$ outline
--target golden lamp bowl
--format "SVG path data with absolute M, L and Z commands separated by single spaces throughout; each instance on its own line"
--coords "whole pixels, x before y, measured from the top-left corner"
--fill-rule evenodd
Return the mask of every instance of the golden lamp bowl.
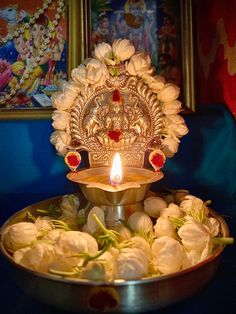
M 106 225 L 110 228 L 118 224 L 120 220 L 126 220 L 131 213 L 137 210 L 142 210 L 143 208 L 141 203 L 147 195 L 151 184 L 163 178 L 163 173 L 141 168 L 127 167 L 123 168 L 124 177 L 120 185 L 114 186 L 109 183 L 110 170 L 108 167 L 101 167 L 97 168 L 90 168 L 82 170 L 78 172 L 72 172 L 67 175 L 68 179 L 79 184 L 79 186 L 84 196 L 90 203 L 90 207 L 96 205 L 104 209 Z
M 178 272 L 153 278 L 146 278 L 139 280 L 107 282 L 97 282 L 88 280 L 63 278 L 52 274 L 36 272 L 16 264 L 13 259 L 4 246 L 3 241 L 1 241 L 1 251 L 4 257 L 8 262 L 9 270 L 9 274 L 18 286 L 28 294 L 40 301 L 58 308 L 62 310 L 77 313 L 99 313 L 103 312 L 112 313 L 138 313 L 152 311 L 160 309 L 185 299 L 193 295 L 209 282 L 217 270 L 224 247 L 223 245 L 219 246 L 207 259 L 191 267 Z M 62 196 L 40 202 L 27 207 L 13 215 L 2 227 L 2 234 L 9 225 L 24 220 L 27 212 L 36 215 L 38 208 L 47 210 L 50 204 L 57 204 Z M 228 227 L 225 221 L 215 211 L 210 210 L 210 214 L 218 219 L 220 223 L 221 233 L 223 237 L 229 237 L 229 232 Z
M 98 168 L 89 168 L 76 172 L 72 172 L 67 175 L 67 178 L 72 181 L 78 183 L 86 199 L 91 202 L 97 205 L 105 205 L 109 206 L 134 204 L 143 200 L 148 193 L 151 183 L 155 182 L 163 178 L 163 173 L 142 168 L 128 167 L 124 167 L 124 177 L 120 185 L 114 186 L 109 182 L 110 171 L 110 167 L 100 167 Z

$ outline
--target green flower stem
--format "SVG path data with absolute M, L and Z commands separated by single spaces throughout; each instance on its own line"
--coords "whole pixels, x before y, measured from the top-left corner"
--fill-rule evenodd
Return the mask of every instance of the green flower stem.
M 102 250 L 98 252 L 99 253 L 93 256 L 90 255 L 86 253 L 82 253 L 77 255 L 76 257 L 79 257 L 77 256 L 84 258 L 84 261 L 82 267 L 85 267 L 88 263 L 90 261 L 98 259 L 101 255 L 107 251 L 111 244 L 112 243 L 107 243 L 103 248 Z
M 37 218 L 30 212 L 28 210 L 26 214 L 27 219 L 32 220 L 34 222 L 35 222 Z
M 169 216 L 169 220 L 173 223 L 176 228 L 179 228 L 183 226 L 185 222 L 185 219 L 184 218 L 170 217 Z
M 150 231 L 146 232 L 145 230 L 141 230 L 137 232 L 134 233 L 134 236 L 136 236 L 136 235 L 143 238 L 148 242 L 150 246 L 153 244 L 154 238 L 152 228 Z
M 223 244 L 227 245 L 230 244 L 234 244 L 234 238 L 232 237 L 217 237 L 213 239 L 215 245 L 216 244 Z
M 69 272 L 57 270 L 50 268 L 48 271 L 49 273 L 62 276 L 65 277 L 74 276 L 78 274 L 79 274 L 80 270 L 76 269 L 73 271 Z
M 48 210 L 39 209 L 35 210 L 39 213 L 46 214 L 48 214 Z
M 70 231 L 74 229 L 72 229 L 64 222 L 60 220 L 50 220 L 50 222 L 52 222 L 54 224 L 55 228 L 60 229 L 62 229 L 66 231 Z
M 96 214 L 93 214 L 93 217 L 96 222 L 100 228 L 101 230 L 104 234 L 104 236 L 100 236 L 101 239 L 104 240 L 108 240 L 108 242 L 110 242 L 114 245 L 116 246 L 118 243 L 118 237 L 119 233 L 113 230 L 110 230 L 105 227 L 99 219 Z
M 36 211 L 39 213 L 50 216 L 51 217 L 52 217 L 56 218 L 60 216 L 62 212 L 60 208 L 56 205 L 55 204 L 51 204 L 48 208 L 49 209 L 44 210 L 46 209 L 37 209 Z

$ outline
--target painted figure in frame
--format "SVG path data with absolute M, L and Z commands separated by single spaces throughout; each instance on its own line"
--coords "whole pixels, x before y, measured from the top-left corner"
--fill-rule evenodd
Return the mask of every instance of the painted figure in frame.
M 0 7 L 0 26 L 3 25 L 0 29 L 1 38 L 5 38 L 9 34 L 20 28 L 24 28 L 24 32 L 21 32 L 16 36 L 0 45 L 0 63 L 5 65 L 8 71 L 8 77 L 5 76 L 4 82 L 0 82 L 0 95 L 5 96 L 11 93 L 21 81 L 21 85 L 19 90 L 14 96 L 7 100 L 5 104 L 0 104 L 1 108 L 8 109 L 30 108 L 39 107 L 39 103 L 33 100 L 35 95 L 45 94 L 50 96 L 51 93 L 59 89 L 60 80 L 66 77 L 66 36 L 64 27 L 61 23 L 51 32 L 51 36 L 48 42 L 43 54 L 39 54 L 44 44 L 45 46 L 45 39 L 52 25 L 55 14 L 55 6 L 49 7 L 44 13 L 35 18 L 34 23 L 30 22 L 30 18 L 36 11 L 36 4 L 30 6 L 28 2 L 21 5 L 19 0 L 14 6 L 8 5 Z M 28 68 L 32 68 L 29 76 L 22 82 L 21 78 Z M 41 8 L 44 2 L 41 0 L 36 2 Z M 29 22 L 31 27 L 25 27 Z M 63 16 L 63 23 L 65 19 Z
M 91 0 L 91 48 L 94 49 L 94 46 L 101 42 L 107 42 L 111 44 L 116 38 L 128 38 L 135 47 L 136 51 L 144 51 L 151 56 L 152 62 L 158 73 L 164 75 L 170 81 L 179 85 L 182 77 L 181 71 L 181 61 L 180 36 L 178 35 L 180 31 L 180 7 L 175 0 L 122 0 L 118 1 L 112 0 L 105 2 L 101 0 Z

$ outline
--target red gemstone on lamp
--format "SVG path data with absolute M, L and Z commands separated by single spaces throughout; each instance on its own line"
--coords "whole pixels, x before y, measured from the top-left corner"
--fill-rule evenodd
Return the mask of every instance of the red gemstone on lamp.
M 70 169 L 72 171 L 76 171 L 76 170 L 80 164 L 81 162 L 81 157 L 79 153 L 75 151 L 76 152 L 70 151 L 66 154 L 65 158 L 65 162 Z
M 121 95 L 119 91 L 117 90 L 116 90 L 113 92 L 112 99 L 114 102 L 120 102 L 121 100 Z
M 166 158 L 164 154 L 161 150 L 155 150 L 151 152 L 149 156 L 149 160 L 154 169 L 157 171 L 164 166 Z
M 113 131 L 109 131 L 108 134 L 109 137 L 116 142 L 119 142 L 120 141 L 120 137 L 122 134 L 123 133 L 119 130 L 111 130 Z
M 162 155 L 158 154 L 155 154 L 152 158 L 152 163 L 161 168 L 162 166 L 163 168 L 164 163 L 164 159 Z
M 78 166 L 80 162 L 78 159 L 78 157 L 74 155 L 71 155 L 67 157 L 68 163 L 70 166 Z

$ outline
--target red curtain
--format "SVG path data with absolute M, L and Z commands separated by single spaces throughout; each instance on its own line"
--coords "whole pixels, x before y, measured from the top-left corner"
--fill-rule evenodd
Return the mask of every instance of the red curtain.
M 232 113 L 236 116 L 236 20 L 235 16 L 236 8 L 236 0 L 230 0 L 225 1 L 221 0 L 208 0 L 200 1 L 196 0 L 195 3 L 196 17 L 197 37 L 198 72 L 199 76 L 198 84 L 199 84 L 197 93 L 201 104 L 208 103 L 222 103 L 226 104 Z

